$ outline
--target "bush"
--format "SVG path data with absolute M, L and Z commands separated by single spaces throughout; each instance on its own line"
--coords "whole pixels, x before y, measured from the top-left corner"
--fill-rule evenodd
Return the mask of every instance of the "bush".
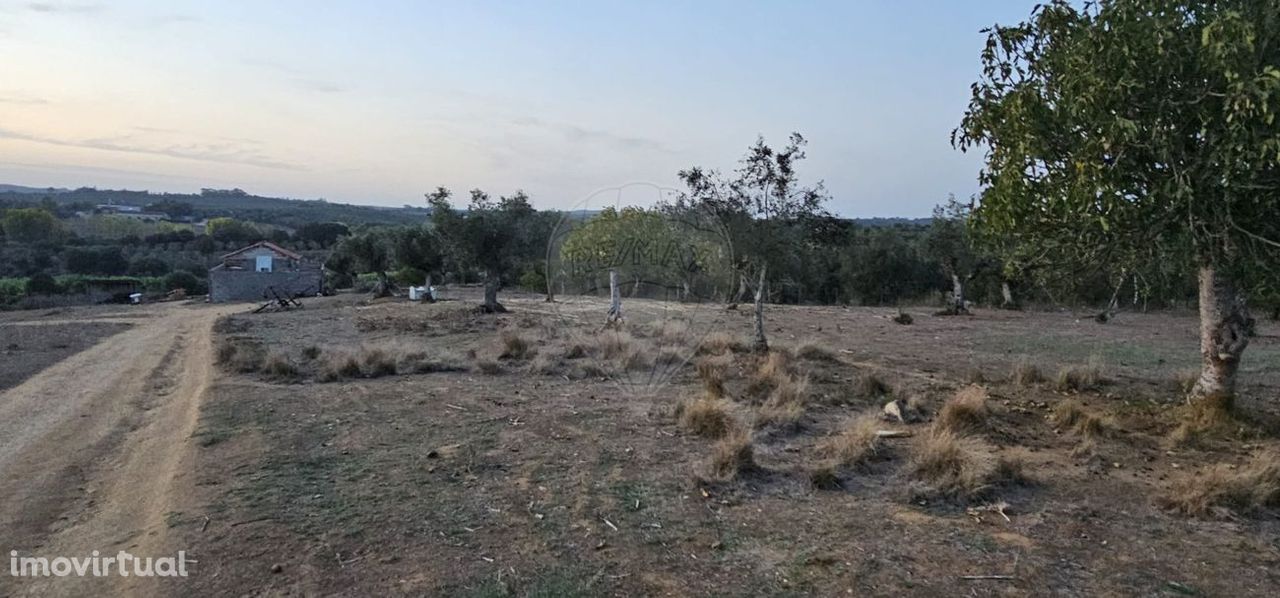
M 55 295 L 61 293 L 61 288 L 51 275 L 41 272 L 28 279 L 25 286 L 26 295 Z
M 177 271 L 179 272 L 172 272 L 162 278 L 162 284 L 164 291 L 171 291 L 177 289 L 185 289 L 188 295 L 200 295 L 208 292 L 207 287 L 204 282 L 189 272 Z

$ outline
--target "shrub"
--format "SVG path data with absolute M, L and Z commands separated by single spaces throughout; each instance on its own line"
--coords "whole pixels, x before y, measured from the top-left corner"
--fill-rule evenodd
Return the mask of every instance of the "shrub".
M 722 397 L 726 394 L 724 385 L 731 358 L 719 357 L 703 357 L 698 360 L 695 365 L 698 377 L 701 382 L 706 393 L 714 397 Z
M 53 277 L 47 273 L 42 272 L 34 275 L 27 280 L 25 286 L 25 291 L 27 295 L 56 295 L 60 293 L 62 289 Z
M 1090 364 L 1082 366 L 1078 365 L 1064 367 L 1059 371 L 1055 383 L 1056 389 L 1061 392 L 1078 392 L 1094 390 L 1103 382 L 1103 368 L 1099 359 L 1091 357 Z
M 892 388 L 881 376 L 878 372 L 873 370 L 864 372 L 858 376 L 854 384 L 853 391 L 854 395 L 861 398 L 872 399 L 892 395 Z
M 170 291 L 178 289 L 184 289 L 188 295 L 199 295 L 207 293 L 207 288 L 203 282 L 193 274 L 183 271 L 175 271 L 164 276 L 162 280 L 162 286 L 165 291 Z
M 325 363 L 320 372 L 319 379 L 323 382 L 332 382 L 347 378 L 358 378 L 362 375 L 360 362 L 355 356 L 345 353 L 331 353 L 327 355 Z
M 256 372 L 262 369 L 266 356 L 266 350 L 256 340 L 241 338 L 233 338 L 221 341 L 216 349 L 215 357 L 218 364 L 231 372 L 248 373 Z
M 317 359 L 321 354 L 321 349 L 317 346 L 312 345 L 307 347 L 302 350 L 302 354 L 306 359 L 311 360 Z
M 603 357 L 607 359 L 625 358 L 627 355 L 633 341 L 632 336 L 628 333 L 624 331 L 611 331 L 601 333 L 596 339 L 597 345 Z

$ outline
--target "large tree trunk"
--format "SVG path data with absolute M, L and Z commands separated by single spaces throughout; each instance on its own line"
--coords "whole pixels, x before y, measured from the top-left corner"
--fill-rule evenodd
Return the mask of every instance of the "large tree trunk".
M 618 278 L 618 274 L 616 270 L 609 270 L 610 296 L 611 301 L 606 323 L 611 326 L 619 324 L 622 320 L 622 308 L 621 293 Z
M 967 312 L 965 305 L 964 284 L 962 278 L 954 271 L 951 275 L 953 284 L 952 295 L 952 309 L 958 314 Z
M 747 275 L 745 271 L 740 270 L 737 272 L 738 280 L 738 289 L 736 295 L 730 299 L 730 303 L 741 303 L 747 292 Z
M 435 299 L 432 293 L 432 275 L 429 271 L 425 276 L 424 286 L 425 294 L 425 300 L 428 302 L 434 302 Z
M 500 278 L 494 274 L 486 272 L 484 288 L 484 302 L 481 307 L 482 311 L 489 313 L 504 313 L 508 310 L 497 300 L 497 296 L 500 286 Z
M 1241 356 L 1248 343 L 1247 331 L 1249 318 L 1246 302 L 1228 276 L 1211 266 L 1202 266 L 1199 271 L 1199 301 L 1202 372 L 1191 393 L 1194 400 L 1229 409 L 1235 393 L 1236 376 Z
M 761 266 L 759 274 L 759 278 L 754 299 L 754 317 L 755 333 L 753 346 L 753 350 L 758 353 L 766 353 L 769 349 L 765 331 L 763 315 L 763 306 L 765 294 L 766 276 L 766 266 Z

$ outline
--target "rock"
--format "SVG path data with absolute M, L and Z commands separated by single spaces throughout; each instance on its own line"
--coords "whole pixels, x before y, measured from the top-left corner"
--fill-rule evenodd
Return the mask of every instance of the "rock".
M 282 565 L 278 563 L 276 563 L 272 565 L 270 569 L 272 573 L 281 573 L 283 569 Z

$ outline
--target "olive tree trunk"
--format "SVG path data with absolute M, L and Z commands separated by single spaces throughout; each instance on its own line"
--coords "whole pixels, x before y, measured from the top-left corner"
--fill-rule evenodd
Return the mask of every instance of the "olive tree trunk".
M 1011 285 L 1009 284 L 1008 280 L 1001 280 L 1002 308 L 1007 309 L 1018 309 L 1018 305 L 1012 291 Z
M 502 304 L 498 302 L 497 297 L 500 286 L 500 277 L 492 273 L 486 272 L 484 283 L 484 302 L 481 307 L 484 312 L 489 313 L 504 313 L 508 311 Z
M 392 293 L 390 282 L 386 272 L 377 272 L 378 280 L 373 290 L 373 298 L 381 298 L 390 296 Z
M 1248 343 L 1247 333 L 1249 317 L 1246 302 L 1231 279 L 1210 264 L 1199 269 L 1199 302 L 1202 372 L 1191 393 L 1194 400 L 1211 402 L 1229 408 L 1235 393 L 1236 376 L 1242 354 Z
M 620 287 L 618 278 L 618 274 L 616 270 L 609 270 L 610 294 L 610 307 L 607 318 L 607 325 L 614 325 L 622 321 L 622 304 Z
M 425 296 L 425 302 L 434 302 L 435 300 L 431 290 L 432 288 L 432 274 L 428 272 L 425 276 L 424 286 Z
M 763 312 L 763 307 L 765 294 L 766 276 L 766 266 L 761 266 L 759 273 L 759 279 L 754 298 L 754 324 L 755 328 L 753 350 L 758 353 L 765 353 L 769 349 L 765 331 Z

